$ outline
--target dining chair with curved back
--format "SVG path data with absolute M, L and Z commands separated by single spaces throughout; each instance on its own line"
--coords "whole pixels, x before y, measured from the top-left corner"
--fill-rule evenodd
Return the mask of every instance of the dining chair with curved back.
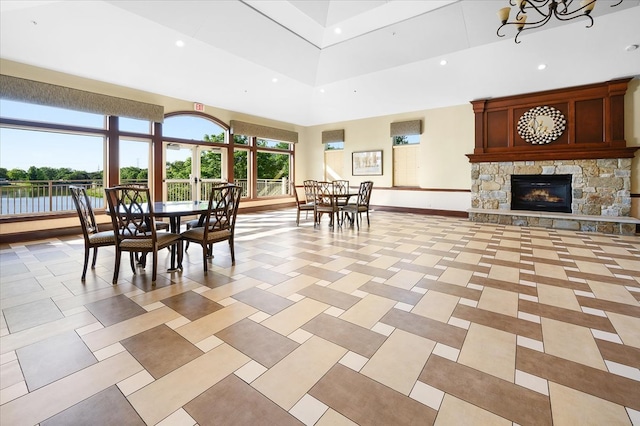
M 341 207 L 341 211 L 344 213 L 352 214 L 356 223 L 357 229 L 359 229 L 359 225 L 362 220 L 362 213 L 366 211 L 368 227 L 370 226 L 369 215 L 369 206 L 371 194 L 373 187 L 373 181 L 365 181 L 360 183 L 357 199 L 355 203 L 350 203 Z
M 314 212 L 314 208 L 313 194 L 310 199 L 306 197 L 306 191 L 305 194 L 305 199 L 303 200 L 300 199 L 295 183 L 291 184 L 293 195 L 294 193 L 296 204 L 297 212 L 296 223 L 299 227 L 300 216 L 300 212 L 303 211 L 305 212 L 307 218 L 309 212 Z
M 346 205 L 348 201 L 349 187 L 349 180 L 333 180 L 334 189 L 334 193 L 337 197 L 336 202 L 339 207 Z
M 332 182 L 318 181 L 316 187 L 315 201 L 314 210 L 315 224 L 319 226 L 322 214 L 329 213 L 330 217 L 330 227 L 334 227 L 337 221 L 338 221 L 336 217 L 339 211 L 337 203 L 337 199 L 334 195 L 334 186 Z
M 123 185 L 105 189 L 106 196 L 114 230 L 116 230 L 116 251 L 113 284 L 117 283 L 122 252 L 129 252 L 132 271 L 135 275 L 134 253 L 151 253 L 153 259 L 152 282 L 156 281 L 157 274 L 158 250 L 174 245 L 178 245 L 178 263 L 180 268 L 182 261 L 182 241 L 179 234 L 167 232 L 157 232 L 153 208 L 153 203 L 151 199 L 149 188 L 136 185 Z
M 241 196 L 242 196 L 242 187 L 235 185 L 226 185 L 212 188 L 210 192 L 208 210 L 204 215 L 202 223 L 197 226 L 182 232 L 181 236 L 184 241 L 196 243 L 202 245 L 203 255 L 203 265 L 205 274 L 208 269 L 207 260 L 212 244 L 224 241 L 228 241 L 232 263 L 235 263 L 234 235 L 236 219 Z
M 198 217 L 199 218 L 189 220 L 185 223 L 186 229 L 187 230 L 197 227 L 202 226 L 202 222 L 204 221 L 204 214 L 203 214 Z M 229 185 L 229 183 L 227 182 L 213 182 L 211 187 L 219 187 Z M 190 242 L 186 240 L 185 251 L 187 251 L 188 250 Z
M 80 220 L 82 230 L 84 239 L 84 263 L 81 280 L 85 282 L 90 251 L 93 247 L 93 255 L 91 267 L 93 270 L 96 264 L 98 248 L 108 246 L 115 246 L 116 239 L 113 231 L 99 231 L 90 199 L 84 187 L 70 185 L 69 189 Z

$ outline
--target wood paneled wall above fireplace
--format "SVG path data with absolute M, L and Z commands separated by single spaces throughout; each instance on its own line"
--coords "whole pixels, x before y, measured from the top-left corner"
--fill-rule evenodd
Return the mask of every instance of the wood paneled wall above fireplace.
M 542 92 L 499 98 L 472 101 L 475 117 L 475 148 L 473 154 L 467 154 L 471 163 L 484 162 L 588 159 L 633 158 L 638 147 L 626 147 L 624 136 L 624 98 L 630 78 L 601 83 Z M 557 138 L 550 143 L 533 144 L 524 140 L 518 132 L 518 122 L 524 114 L 536 107 L 550 107 L 563 115 L 563 130 Z

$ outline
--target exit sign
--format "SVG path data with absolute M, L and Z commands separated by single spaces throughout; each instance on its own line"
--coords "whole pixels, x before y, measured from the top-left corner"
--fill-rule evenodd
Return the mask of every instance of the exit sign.
M 204 112 L 205 110 L 205 108 L 204 104 L 200 103 L 194 103 L 194 109 L 195 111 Z

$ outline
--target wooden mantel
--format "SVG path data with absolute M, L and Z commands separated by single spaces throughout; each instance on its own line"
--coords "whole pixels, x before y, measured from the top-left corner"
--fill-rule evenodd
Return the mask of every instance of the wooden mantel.
M 617 158 L 633 158 L 638 147 L 627 147 L 624 137 L 624 98 L 630 78 L 601 83 L 500 98 L 478 100 L 472 101 L 475 118 L 475 148 L 473 154 L 466 154 L 471 163 L 482 162 L 527 161 Z M 566 128 L 559 138 L 547 144 L 537 145 L 526 142 L 518 133 L 517 126 L 520 117 L 533 107 L 550 106 L 561 112 L 566 120 Z

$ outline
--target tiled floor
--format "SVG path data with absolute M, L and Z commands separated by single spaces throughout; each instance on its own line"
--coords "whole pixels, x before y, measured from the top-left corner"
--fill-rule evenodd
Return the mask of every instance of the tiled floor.
M 295 227 L 295 210 L 239 215 L 235 266 L 231 265 L 226 243 L 216 245 L 207 277 L 203 276 L 201 252 L 193 247 L 186 256 L 183 273 L 167 273 L 168 251 L 163 251 L 157 285 L 150 285 L 150 269 L 134 275 L 124 260 L 118 284 L 112 287 L 113 249 L 100 249 L 97 268 L 88 272 L 86 284 L 81 282 L 83 242 L 80 237 L 1 246 L 1 357 L 0 424 L 5 425 L 154 425 L 300 424 L 333 425 L 483 425 L 545 424 L 566 425 L 640 425 L 640 238 L 471 223 L 461 219 L 373 211 L 370 228 L 329 230 L 327 220 L 316 230 L 308 219 Z

